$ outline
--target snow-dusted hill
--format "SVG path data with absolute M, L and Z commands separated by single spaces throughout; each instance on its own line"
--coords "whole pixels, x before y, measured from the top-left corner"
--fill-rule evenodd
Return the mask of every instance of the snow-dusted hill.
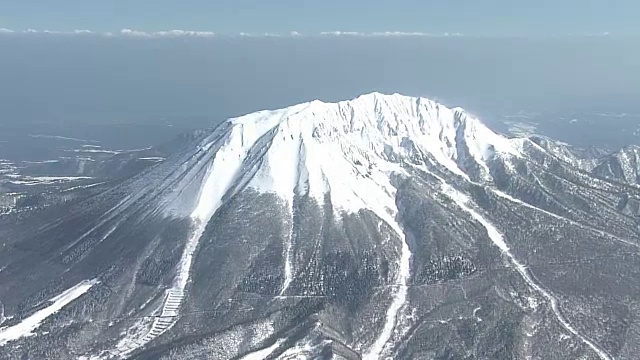
M 590 167 L 566 147 L 551 140 L 505 138 L 460 109 L 450 109 L 424 98 L 374 93 L 337 103 L 314 101 L 278 110 L 258 112 L 229 120 L 180 149 L 172 157 L 96 196 L 39 213 L 28 219 L 1 219 L 7 226 L 8 251 L 0 252 L 1 333 L 15 334 L 0 349 L 6 356 L 111 358 L 258 359 L 572 358 L 631 359 L 638 350 L 636 310 L 640 291 L 635 275 L 640 270 L 637 207 L 640 191 L 635 185 L 592 175 Z M 29 329 L 36 337 L 15 336 L 22 323 L 47 302 L 85 279 L 94 285 Z

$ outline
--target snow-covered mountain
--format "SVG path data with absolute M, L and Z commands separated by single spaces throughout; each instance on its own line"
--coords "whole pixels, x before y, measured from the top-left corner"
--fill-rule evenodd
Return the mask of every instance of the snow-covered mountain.
M 636 146 L 628 146 L 614 153 L 600 159 L 592 172 L 595 174 L 625 182 L 636 184 L 640 184 L 640 147 Z
M 596 161 L 581 158 L 565 146 L 548 139 L 508 138 L 496 133 L 461 109 L 450 109 L 424 98 L 373 93 L 338 103 L 311 102 L 230 119 L 208 133 L 200 133 L 169 158 L 101 193 L 21 218 L 0 218 L 5 251 L 0 252 L 0 355 L 52 358 L 288 359 L 545 358 L 632 359 L 638 352 L 640 289 L 635 274 L 640 271 L 638 206 L 640 189 L 624 180 L 591 175 Z

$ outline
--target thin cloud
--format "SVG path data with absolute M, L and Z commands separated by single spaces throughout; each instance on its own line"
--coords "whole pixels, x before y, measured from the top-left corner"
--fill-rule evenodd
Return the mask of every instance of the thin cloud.
M 60 35 L 85 35 L 109 37 L 163 38 L 180 38 L 184 37 L 199 38 L 227 37 L 248 37 L 252 38 L 271 37 L 345 37 L 462 37 L 467 35 L 457 32 L 434 33 L 420 32 L 387 31 L 371 32 L 343 31 L 328 31 L 312 33 L 304 33 L 296 31 L 292 31 L 284 33 L 273 33 L 269 32 L 261 33 L 248 33 L 244 32 L 236 33 L 217 33 L 209 31 L 201 31 L 177 29 L 171 30 L 150 32 L 127 28 L 114 32 L 97 32 L 86 29 L 80 29 L 68 31 L 48 30 L 38 30 L 30 28 L 25 30 L 18 30 L 6 28 L 0 28 L 0 35 L 16 35 L 25 34 L 30 35 L 37 34 Z M 551 35 L 551 37 L 599 37 L 614 36 L 609 32 L 602 32 L 600 33 L 575 33 Z
M 566 37 L 606 37 L 614 35 L 610 32 L 606 31 L 602 32 L 596 33 L 571 33 L 563 35 L 559 34 L 554 34 L 551 36 L 555 38 Z
M 236 37 L 234 36 L 247 37 L 274 37 L 293 36 L 301 36 L 301 34 L 297 32 L 297 35 L 289 34 L 271 33 L 265 32 L 267 33 L 250 33 L 240 32 L 242 33 L 234 34 L 229 34 L 226 36 Z
M 84 29 L 76 29 L 78 30 L 68 31 L 44 30 L 40 33 L 48 34 L 57 35 L 92 35 L 96 34 L 92 31 Z M 38 33 L 40 32 L 36 30 L 32 30 L 32 33 Z
M 204 31 L 182 30 L 177 29 L 165 31 L 152 32 L 148 32 L 129 29 L 122 29 L 119 34 L 126 36 L 147 37 L 151 38 L 160 37 L 211 37 L 215 36 L 215 32 Z
M 38 30 L 30 28 L 25 30 L 19 31 L 14 30 L 5 28 L 0 28 L 0 34 L 39 34 L 62 35 L 94 35 L 99 34 L 92 31 L 84 29 L 78 29 L 70 31 L 46 30 Z
M 220 36 L 225 37 L 233 37 L 237 36 L 244 37 L 315 37 L 320 36 L 324 37 L 331 36 L 388 37 L 416 37 L 439 36 L 462 36 L 462 34 L 454 33 L 435 34 L 420 32 L 403 32 L 397 31 L 375 32 L 332 31 L 316 33 L 302 33 L 297 31 L 293 31 L 285 33 L 249 33 L 243 32 L 235 34 L 219 34 L 207 31 L 182 30 L 178 29 L 163 31 L 150 32 L 126 28 L 116 32 L 95 32 L 90 30 L 84 29 L 69 31 L 45 30 L 28 29 L 20 31 L 4 28 L 0 28 L 0 34 L 39 34 L 62 35 L 91 35 L 111 37 L 117 37 L 164 38 L 189 37 L 201 37 L 206 38 Z
M 28 29 L 19 31 L 6 28 L 0 28 L 0 34 L 36 34 L 59 35 L 90 35 L 112 37 L 116 36 L 127 37 L 140 37 L 151 38 L 174 37 L 211 37 L 215 36 L 215 33 L 207 31 L 175 30 L 148 32 L 130 29 L 123 29 L 118 32 L 96 32 L 86 29 L 78 29 L 70 31 L 48 30 L 38 30 L 30 28 Z
M 400 37 L 409 36 L 421 36 L 419 37 L 428 36 L 438 36 L 430 33 L 416 32 L 392 32 L 386 31 L 388 32 L 375 32 L 370 35 L 375 36 L 402 36 Z
M 366 33 L 355 32 L 335 31 L 330 31 L 328 32 L 321 32 L 320 35 L 323 36 L 364 36 L 365 34 Z
M 446 33 L 440 34 L 421 32 L 406 32 L 396 31 L 374 32 L 363 32 L 341 31 L 332 31 L 328 32 L 321 32 L 319 36 L 346 36 L 369 37 L 437 37 L 460 36 L 464 35 L 460 33 Z

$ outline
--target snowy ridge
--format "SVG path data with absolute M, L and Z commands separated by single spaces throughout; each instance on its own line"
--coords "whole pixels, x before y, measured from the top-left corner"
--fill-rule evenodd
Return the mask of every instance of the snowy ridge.
M 541 286 L 534 280 L 526 266 L 517 259 L 510 249 L 503 236 L 496 227 L 487 220 L 469 205 L 470 200 L 463 194 L 459 192 L 445 182 L 441 178 L 442 184 L 442 191 L 446 194 L 462 209 L 485 228 L 490 239 L 508 258 L 516 270 L 527 284 L 536 292 L 548 301 L 552 311 L 562 326 L 569 332 L 590 348 L 603 360 L 612 360 L 611 356 L 599 346 L 582 334 L 568 321 L 559 308 L 558 301 L 552 294 Z
M 640 157 L 640 150 L 636 147 L 629 147 L 619 152 L 616 156 L 619 162 L 621 170 L 623 177 L 627 182 L 634 183 L 638 182 L 638 160 Z
M 555 218 L 566 222 L 570 224 L 606 237 L 614 241 L 619 242 L 632 247 L 640 248 L 640 245 L 630 240 L 622 238 L 605 231 L 598 229 L 594 227 L 583 224 L 576 221 L 563 216 L 558 215 L 535 206 L 515 198 L 501 191 L 491 188 L 487 188 L 492 192 L 498 196 L 514 203 L 545 214 Z
M 484 170 L 489 177 L 487 163 L 496 153 L 519 156 L 517 143 L 493 132 L 476 119 L 469 116 L 460 109 L 450 109 L 424 98 L 372 93 L 347 101 L 335 103 L 312 102 L 274 111 L 263 111 L 228 120 L 234 129 L 227 141 L 237 141 L 252 149 L 244 154 L 260 157 L 257 161 L 253 158 L 245 159 L 240 153 L 237 160 L 254 168 L 242 170 L 249 179 L 246 185 L 260 191 L 275 193 L 290 203 L 294 195 L 310 195 L 322 202 L 326 193 L 330 193 L 334 204 L 343 210 L 356 211 L 376 203 L 380 197 L 387 198 L 393 192 L 388 179 L 391 172 L 403 172 L 401 164 L 418 155 L 424 155 L 459 176 L 468 177 L 466 166 L 471 160 Z M 367 191 L 356 192 L 360 188 Z
M 633 184 L 640 184 L 640 147 L 631 145 L 624 148 L 599 160 L 594 169 L 594 173 L 609 178 L 621 180 Z

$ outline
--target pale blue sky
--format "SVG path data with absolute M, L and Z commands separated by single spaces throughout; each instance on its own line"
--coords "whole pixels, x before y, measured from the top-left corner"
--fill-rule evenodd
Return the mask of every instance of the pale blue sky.
M 470 35 L 536 35 L 591 34 L 607 32 L 614 34 L 640 34 L 640 2 L 636 0 L 398 0 L 391 1 L 365 0 L 194 0 L 188 1 L 166 0 L 122 0 L 100 1 L 76 0 L 1 0 L 0 5 L 0 28 L 23 30 L 28 28 L 67 31 L 77 29 L 87 29 L 104 32 L 130 28 L 145 31 L 177 29 L 211 31 L 219 33 L 260 32 L 282 32 L 296 31 L 307 33 L 336 30 L 366 32 L 393 31 L 439 33 L 462 33 Z

